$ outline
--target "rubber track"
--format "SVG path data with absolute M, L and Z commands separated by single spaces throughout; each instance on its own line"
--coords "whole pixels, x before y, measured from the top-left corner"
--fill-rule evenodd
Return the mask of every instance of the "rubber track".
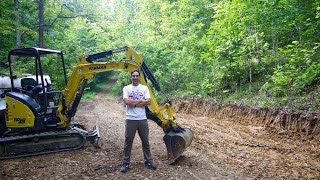
M 86 141 L 84 135 L 79 132 L 75 130 L 69 129 L 71 130 L 62 131 L 58 131 L 39 133 L 35 134 L 18 136 L 6 137 L 0 138 L 0 146 L 5 146 L 9 143 L 17 141 L 23 141 L 23 139 L 26 139 L 27 141 L 25 142 L 31 142 L 29 140 L 35 138 L 39 138 L 59 136 L 74 135 L 81 136 L 82 140 L 83 140 L 82 143 L 75 147 L 68 148 L 62 149 L 57 149 L 40 152 L 30 153 L 15 155 L 9 154 L 0 154 L 0 160 L 7 159 L 15 158 L 32 156 L 46 154 L 58 152 L 74 150 L 79 149 L 83 147 Z M 42 143 L 38 144 L 41 145 L 41 144 Z

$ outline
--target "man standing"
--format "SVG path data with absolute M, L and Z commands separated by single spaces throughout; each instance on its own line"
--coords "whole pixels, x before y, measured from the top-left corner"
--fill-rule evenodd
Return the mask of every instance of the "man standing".
M 150 98 L 150 94 L 147 87 L 143 85 L 139 84 L 140 78 L 140 70 L 133 70 L 131 73 L 132 84 L 128 85 L 123 88 L 123 96 L 124 102 L 126 106 L 126 113 L 125 136 L 125 143 L 124 148 L 123 163 L 121 167 L 120 171 L 124 173 L 129 170 L 130 159 L 132 144 L 137 130 L 141 140 L 144 157 L 145 166 L 150 169 L 155 170 L 156 166 L 153 164 L 149 142 L 149 129 L 145 110 L 145 106 L 149 105 L 151 100 Z

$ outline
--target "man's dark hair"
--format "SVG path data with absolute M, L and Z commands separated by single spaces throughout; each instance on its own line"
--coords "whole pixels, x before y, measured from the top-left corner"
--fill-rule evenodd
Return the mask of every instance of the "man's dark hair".
M 134 72 L 138 72 L 140 77 L 140 71 L 138 70 L 135 70 L 131 71 L 131 77 Z

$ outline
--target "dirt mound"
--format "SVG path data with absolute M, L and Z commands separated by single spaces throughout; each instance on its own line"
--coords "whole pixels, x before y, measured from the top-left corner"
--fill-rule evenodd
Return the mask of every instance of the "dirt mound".
M 237 121 L 238 123 L 245 124 L 257 125 L 265 127 L 271 127 L 276 129 L 279 131 L 287 130 L 294 133 L 298 133 L 304 135 L 308 135 L 315 136 L 319 135 L 320 131 L 320 113 L 309 113 L 302 111 L 294 111 L 286 109 L 279 109 L 265 108 L 251 107 L 241 104 L 231 104 L 223 105 L 219 104 L 196 98 L 182 98 L 174 100 L 174 105 L 173 107 L 176 112 L 183 113 L 202 115 L 222 119 L 228 119 L 232 121 Z

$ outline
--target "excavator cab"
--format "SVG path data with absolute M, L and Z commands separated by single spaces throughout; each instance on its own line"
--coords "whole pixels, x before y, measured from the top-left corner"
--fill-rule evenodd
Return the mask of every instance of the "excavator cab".
M 64 63 L 63 51 L 54 50 L 39 48 L 18 48 L 10 51 L 8 56 L 9 70 L 10 71 L 9 80 L 7 83 L 5 98 L 7 104 L 9 108 L 6 110 L 10 113 L 6 115 L 6 128 L 10 130 L 10 133 L 17 133 L 26 130 L 23 128 L 29 128 L 29 131 L 35 130 L 37 131 L 50 129 L 54 129 L 59 121 L 55 116 L 55 112 L 57 108 L 59 98 L 62 92 L 54 89 L 51 83 L 51 76 L 44 74 L 43 65 L 47 63 L 47 61 L 52 58 L 61 60 L 62 67 L 59 67 L 62 71 L 64 83 L 67 83 L 66 71 Z M 20 73 L 14 69 L 26 67 L 28 72 L 24 72 L 20 77 L 16 77 L 14 74 Z M 29 112 L 30 115 L 18 113 L 22 111 Z M 16 108 L 15 104 L 19 104 L 22 107 Z M 17 103 L 12 104 L 13 100 Z M 13 63 L 13 58 L 16 61 Z M 54 55 L 59 57 L 55 58 Z M 20 118 L 20 121 L 16 120 Z
M 51 70 L 60 70 L 60 74 L 64 76 L 59 80 L 66 85 L 67 83 L 66 71 L 63 58 L 64 51 L 39 48 L 24 48 L 12 49 L 9 53 L 8 60 L 10 75 L 1 75 L 0 81 L 0 159 L 5 159 L 43 154 L 78 149 L 84 146 L 86 141 L 94 142 L 98 145 L 100 136 L 98 129 L 89 132 L 83 129 L 73 126 L 70 119 L 60 118 L 57 114 L 59 103 L 64 102 L 62 95 L 64 91 L 55 89 L 52 84 L 50 76 L 43 71 L 46 66 L 46 73 Z M 20 74 L 21 69 L 30 74 L 23 74 L 19 76 L 13 74 Z M 57 62 L 59 66 L 51 62 Z

